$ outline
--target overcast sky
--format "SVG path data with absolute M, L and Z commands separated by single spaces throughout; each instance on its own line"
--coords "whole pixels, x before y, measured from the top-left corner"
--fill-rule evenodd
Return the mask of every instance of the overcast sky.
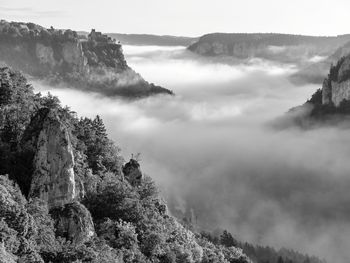
M 71 28 L 77 30 L 89 30 L 93 28 L 106 32 L 139 33 L 165 34 L 195 36 L 213 32 L 273 32 L 318 35 L 333 35 L 350 33 L 350 28 L 348 28 L 350 4 L 350 0 L 247 0 L 112 0 L 101 0 L 97 1 L 83 0 L 0 0 L 0 17 L 7 20 L 16 21 L 30 21 L 46 26 L 53 26 L 57 28 Z

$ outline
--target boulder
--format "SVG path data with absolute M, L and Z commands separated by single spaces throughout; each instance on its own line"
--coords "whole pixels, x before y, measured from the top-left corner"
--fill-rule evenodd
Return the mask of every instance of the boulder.
M 65 205 L 61 207 L 57 207 L 51 210 L 50 212 L 55 222 L 56 235 L 63 237 L 75 244 L 81 244 L 91 239 L 95 233 L 94 228 L 93 221 L 90 213 L 85 206 L 78 202 L 74 202 Z

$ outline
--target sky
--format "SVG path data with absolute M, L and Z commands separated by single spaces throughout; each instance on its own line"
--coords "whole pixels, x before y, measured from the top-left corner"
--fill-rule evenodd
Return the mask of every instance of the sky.
M 70 28 L 74 30 L 89 30 L 93 28 L 105 32 L 164 34 L 188 36 L 199 36 L 207 33 L 216 32 L 270 32 L 315 35 L 331 35 L 346 34 L 350 32 L 348 25 L 348 11 L 350 7 L 350 0 L 295 0 L 291 1 L 277 0 L 218 0 L 214 1 L 204 0 L 105 0 L 96 1 L 76 0 L 37 0 L 33 1 L 23 0 L 0 0 L 0 18 L 12 21 L 21 21 L 37 23 L 47 27 L 52 26 L 56 28 Z

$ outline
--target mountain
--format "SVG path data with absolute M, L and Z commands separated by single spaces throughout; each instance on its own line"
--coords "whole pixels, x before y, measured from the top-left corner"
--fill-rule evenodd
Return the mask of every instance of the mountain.
M 52 84 L 61 84 L 71 87 L 83 90 L 97 92 L 109 96 L 122 96 L 132 98 L 143 97 L 158 94 L 173 94 L 170 90 L 155 85 L 146 81 L 137 73 L 128 66 L 123 54 L 121 45 L 117 43 L 110 37 L 94 30 L 86 37 L 79 36 L 75 31 L 69 30 L 57 30 L 52 28 L 48 29 L 32 23 L 27 23 L 7 22 L 1 19 L 0 24 L 0 61 L 7 65 L 22 71 L 27 74 L 36 78 L 44 79 Z
M 0 175 L 0 253 L 0 263 L 22 262 L 41 263 L 45 262 L 60 263 L 64 262 L 145 263 L 157 262 L 162 263 L 211 263 L 250 263 L 251 261 L 240 248 L 215 244 L 199 234 L 191 231 L 176 220 L 169 212 L 166 204 L 159 195 L 159 191 L 150 177 L 144 175 L 137 159 L 133 157 L 126 163 L 118 147 L 109 139 L 102 120 L 98 115 L 95 119 L 79 118 L 67 107 L 63 108 L 57 98 L 34 93 L 33 88 L 22 74 L 6 67 L 0 69 Z
M 258 57 L 287 62 L 292 62 L 300 60 L 306 56 L 310 57 L 314 55 L 328 55 L 335 51 L 337 48 L 342 46 L 350 40 L 350 35 L 343 35 L 335 37 L 320 37 L 297 35 L 266 33 L 254 33 L 250 34 L 236 33 L 215 33 L 205 35 L 199 38 L 199 40 L 188 47 L 189 50 L 203 56 L 228 56 L 243 59 L 254 57 Z

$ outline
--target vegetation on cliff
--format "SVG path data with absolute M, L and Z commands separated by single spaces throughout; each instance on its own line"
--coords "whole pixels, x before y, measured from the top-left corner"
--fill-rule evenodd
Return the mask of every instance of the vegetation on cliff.
M 313 105 L 309 115 L 311 118 L 321 120 L 328 120 L 330 117 L 334 119 L 334 115 L 341 116 L 350 115 L 350 101 L 346 99 L 347 93 L 341 94 L 331 94 L 337 91 L 332 90 L 332 85 L 346 81 L 350 79 L 350 56 L 346 56 L 339 59 L 335 65 L 332 64 L 329 70 L 329 73 L 327 77 L 324 81 L 322 89 L 318 89 L 305 104 Z M 332 100 L 332 96 L 335 97 L 343 97 L 340 102 L 339 105 L 335 105 Z
M 132 185 L 122 171 L 127 172 L 135 166 L 133 160 L 127 169 L 123 169 L 124 160 L 120 154 L 120 150 L 108 137 L 102 120 L 98 116 L 94 119 L 79 118 L 68 107 L 63 108 L 56 97 L 34 94 L 32 87 L 21 74 L 8 68 L 0 68 L 0 158 L 0 209 L 0 258 L 8 262 L 167 262 L 238 263 L 250 262 L 249 258 L 238 247 L 215 244 L 199 234 L 194 233 L 182 225 L 168 213 L 166 205 L 159 195 L 158 190 L 150 177 L 135 177 Z M 79 193 L 73 202 L 49 209 L 47 201 L 29 196 L 34 171 L 36 164 L 35 159 L 40 143 L 36 136 L 44 131 L 43 124 L 47 119 L 48 114 L 54 114 L 62 127 L 69 129 L 69 138 L 73 147 L 75 183 Z M 66 138 L 62 137 L 62 146 L 67 145 Z
M 29 75 L 43 79 L 53 84 L 64 84 L 69 87 L 101 93 L 108 96 L 123 96 L 132 98 L 143 97 L 158 94 L 172 94 L 171 91 L 146 81 L 137 73 L 128 66 L 123 54 L 122 46 L 109 37 L 98 32 L 92 31 L 88 38 L 84 38 L 78 35 L 76 31 L 68 30 L 47 29 L 38 25 L 31 23 L 7 22 L 1 19 L 0 24 L 0 61 Z

